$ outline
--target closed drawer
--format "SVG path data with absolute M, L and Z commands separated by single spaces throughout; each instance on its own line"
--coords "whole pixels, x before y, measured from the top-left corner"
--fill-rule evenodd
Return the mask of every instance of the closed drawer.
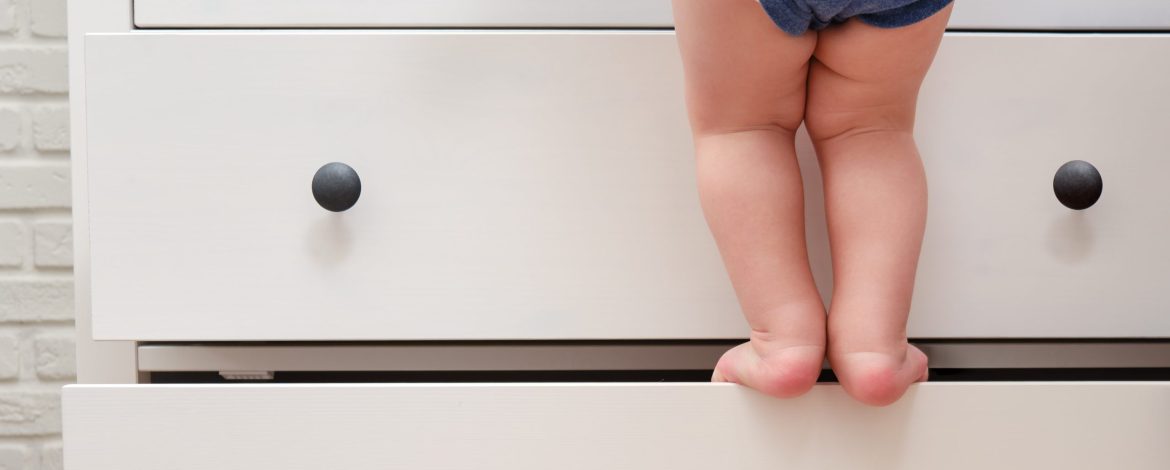
M 924 384 L 915 386 L 901 401 L 887 408 L 868 408 L 851 401 L 838 386 L 822 385 L 798 400 L 775 400 L 729 384 L 355 385 L 67 386 L 64 393 L 65 462 L 67 470 L 318 468 L 485 469 L 609 468 L 650 469 L 792 469 L 896 468 L 905 470 L 1019 468 L 1098 469 L 1163 469 L 1170 456 L 1170 382 L 1136 383 L 1072 383 Z
M 674 24 L 668 0 L 462 0 L 337 0 L 294 3 L 282 0 L 135 0 L 134 5 L 135 26 L 146 28 L 195 27 L 549 27 L 669 27 Z M 1170 5 L 1163 0 L 980 0 L 957 3 L 950 21 L 950 28 L 1040 30 L 1057 29 L 1121 30 L 1128 29 L 1170 29 Z
M 667 34 L 553 33 L 342 33 L 330 34 L 168 34 L 89 36 L 86 49 L 93 314 L 98 339 L 525 339 L 735 337 L 744 331 L 731 289 L 698 206 L 674 40 Z M 320 166 L 335 159 L 353 166 L 362 181 L 357 205 L 339 215 L 325 210 L 314 201 L 310 182 Z
M 85 72 L 93 323 L 97 339 L 180 340 L 546 339 L 736 338 L 748 333 L 697 204 L 676 47 L 670 32 L 336 32 L 135 33 L 87 36 Z M 919 135 L 931 188 L 929 221 L 910 327 L 913 337 L 1170 337 L 1169 221 L 1164 180 L 1170 166 L 1162 136 L 1170 124 L 1164 78 L 1170 75 L 1170 35 L 950 34 L 920 98 Z M 814 274 L 827 299 L 831 284 L 819 175 L 806 138 L 800 142 Z M 1063 162 L 1084 159 L 1098 167 L 1106 185 L 1099 203 L 1081 213 L 1062 206 L 1053 195 L 1053 175 Z M 318 207 L 309 188 L 315 170 L 329 161 L 345 161 L 361 175 L 362 195 L 354 207 L 338 215 Z

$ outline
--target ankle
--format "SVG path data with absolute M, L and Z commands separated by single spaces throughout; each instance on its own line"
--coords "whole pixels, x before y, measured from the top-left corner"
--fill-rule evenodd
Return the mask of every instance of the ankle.
M 757 353 L 754 346 L 750 344 L 742 344 L 724 354 L 716 367 L 715 376 L 717 381 L 732 381 L 747 386 L 767 395 L 779 398 L 792 398 L 804 394 L 815 385 L 821 373 L 824 360 L 824 349 L 822 345 L 794 346 L 769 350 L 766 356 Z
M 830 355 L 841 355 L 855 353 L 870 353 L 887 355 L 893 357 L 904 357 L 910 346 L 905 330 L 901 328 L 887 328 L 882 325 L 861 325 L 851 324 L 843 326 L 839 323 L 830 322 L 827 333 L 828 350 Z

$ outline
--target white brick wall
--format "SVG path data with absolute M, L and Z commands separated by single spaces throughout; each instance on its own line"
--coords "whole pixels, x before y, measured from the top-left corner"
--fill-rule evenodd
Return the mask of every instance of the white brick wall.
M 62 468 L 60 404 L 60 387 L 74 380 L 76 367 L 73 330 L 72 241 L 70 214 L 70 174 L 65 31 L 65 0 L 0 0 L 0 470 L 53 470 Z

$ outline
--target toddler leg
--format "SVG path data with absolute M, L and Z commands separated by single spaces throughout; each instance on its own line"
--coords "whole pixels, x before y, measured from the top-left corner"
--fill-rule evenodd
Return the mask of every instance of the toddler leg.
M 950 7 L 926 20 L 900 29 L 880 29 L 855 20 L 821 31 L 809 78 L 806 123 L 814 142 L 823 176 L 834 273 L 834 289 L 828 321 L 829 360 L 845 390 L 858 400 L 873 405 L 887 405 L 897 400 L 912 382 L 924 380 L 927 372 L 926 355 L 907 343 L 906 324 L 925 223 L 927 190 L 924 172 L 912 134 L 918 90 L 937 49 L 950 12 Z
M 702 206 L 751 329 L 750 341 L 727 352 L 718 363 L 712 380 L 736 382 L 774 396 L 789 397 L 805 393 L 815 383 L 825 356 L 825 311 L 809 270 L 804 236 L 803 189 L 794 149 L 794 134 L 803 117 L 809 60 L 816 43 L 815 33 L 793 38 L 775 26 L 755 0 L 674 0 L 676 27 L 686 75 L 687 100 L 697 155 L 697 174 Z

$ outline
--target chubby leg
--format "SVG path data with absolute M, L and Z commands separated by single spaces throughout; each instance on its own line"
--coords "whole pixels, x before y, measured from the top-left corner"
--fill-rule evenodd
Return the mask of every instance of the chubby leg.
M 702 207 L 751 329 L 750 341 L 727 352 L 718 363 L 712 380 L 736 382 L 777 397 L 801 395 L 814 385 L 825 355 L 825 311 L 810 272 L 804 237 L 803 188 L 794 148 L 794 133 L 803 118 L 809 60 L 816 43 L 815 33 L 793 38 L 776 27 L 755 0 L 674 0 L 677 33 L 685 69 L 687 98 L 697 156 L 697 174 Z
M 880 29 L 854 19 L 820 33 L 809 78 L 806 123 L 814 142 L 823 176 L 834 273 L 834 289 L 828 321 L 829 359 L 842 385 L 854 398 L 872 405 L 887 405 L 897 400 L 912 382 L 926 379 L 927 357 L 907 342 L 906 324 L 925 224 L 927 188 L 923 168 L 913 136 L 917 92 L 937 50 L 951 7 L 921 22 L 897 29 Z

